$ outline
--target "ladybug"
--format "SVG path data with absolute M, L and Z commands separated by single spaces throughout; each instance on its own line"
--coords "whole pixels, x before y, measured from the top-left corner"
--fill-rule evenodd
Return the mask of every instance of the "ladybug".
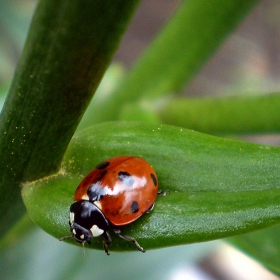
M 163 192 L 158 193 L 158 182 L 156 173 L 149 163 L 142 158 L 131 156 L 119 156 L 108 159 L 97 165 L 82 181 L 78 186 L 74 195 L 74 202 L 70 207 L 69 224 L 72 235 L 61 238 L 60 240 L 69 238 L 73 238 L 84 246 L 85 241 L 91 245 L 91 238 L 99 236 L 104 236 L 103 246 L 106 254 L 109 256 L 108 245 L 111 245 L 111 238 L 107 230 L 111 229 L 120 237 L 135 244 L 136 248 L 143 253 L 145 251 L 134 238 L 122 234 L 119 227 L 127 225 L 133 222 L 145 213 L 149 212 L 153 209 L 155 200 L 158 194 L 163 194 Z

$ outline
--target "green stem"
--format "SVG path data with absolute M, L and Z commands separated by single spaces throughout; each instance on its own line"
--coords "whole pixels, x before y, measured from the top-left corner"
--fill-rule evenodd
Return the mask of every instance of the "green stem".
M 167 102 L 158 112 L 160 117 L 163 122 L 207 133 L 233 133 L 248 133 L 280 132 L 280 114 L 279 110 L 280 104 L 280 98 L 279 93 L 273 94 L 250 96 L 238 96 L 218 97 L 195 99 L 178 98 Z
M 126 102 L 132 102 L 141 98 L 154 98 L 172 92 L 179 92 L 191 78 L 203 66 L 205 62 L 217 49 L 226 37 L 232 32 L 245 16 L 259 0 L 254 0 L 244 1 L 240 0 L 236 1 L 210 0 L 190 0 L 182 2 L 177 11 L 172 18 L 142 57 L 135 65 L 113 96 L 103 105 L 107 108 L 111 108 L 109 112 L 104 112 L 103 107 L 94 108 L 97 113 L 94 117 L 95 123 L 106 120 L 116 120 L 120 114 L 119 104 Z
M 135 8 L 139 0 L 120 0 L 116 1 L 100 0 L 41 0 L 38 4 L 30 29 L 29 34 L 14 77 L 10 91 L 1 114 L 0 123 L 0 159 L 1 188 L 0 210 L 1 224 L 0 229 L 1 235 L 22 212 L 22 205 L 18 185 L 23 182 L 37 179 L 57 171 L 67 146 L 105 71 Z M 3 222 L 9 215 L 9 223 Z M 19 209 L 13 211 L 14 206 Z

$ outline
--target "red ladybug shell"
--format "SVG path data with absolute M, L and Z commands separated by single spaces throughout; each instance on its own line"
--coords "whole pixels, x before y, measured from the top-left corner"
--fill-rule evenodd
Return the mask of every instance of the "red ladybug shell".
M 103 213 L 110 223 L 116 226 L 126 225 L 136 220 L 150 208 L 152 208 L 158 192 L 158 182 L 156 174 L 154 170 L 148 162 L 141 158 L 129 156 L 119 156 L 117 157 L 111 158 L 97 165 L 95 169 L 90 172 L 79 185 L 76 190 L 74 197 L 74 201 L 88 200 L 94 203 Z

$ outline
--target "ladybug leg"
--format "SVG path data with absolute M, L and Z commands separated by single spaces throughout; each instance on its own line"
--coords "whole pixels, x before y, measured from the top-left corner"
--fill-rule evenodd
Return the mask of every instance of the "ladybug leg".
M 105 239 L 104 241 L 103 239 L 103 246 L 105 253 L 109 256 L 110 254 L 108 249 L 108 245 L 111 245 L 112 241 L 110 236 L 108 232 L 106 231 L 104 231 L 103 236 Z
M 120 237 L 127 241 L 129 241 L 135 244 L 136 248 L 140 251 L 144 253 L 145 252 L 146 252 L 133 237 L 131 237 L 121 234 L 121 233 L 120 229 L 115 228 L 113 229 L 116 234 Z
M 164 196 L 167 194 L 165 193 L 170 193 L 170 190 L 165 190 L 167 191 L 160 191 L 156 194 L 159 196 Z
M 146 211 L 146 213 L 148 213 L 153 210 L 154 206 L 154 202 Z

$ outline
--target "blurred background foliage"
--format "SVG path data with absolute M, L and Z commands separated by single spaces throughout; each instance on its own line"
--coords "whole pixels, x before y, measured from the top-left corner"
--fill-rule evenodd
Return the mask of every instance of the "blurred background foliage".
M 236 252 L 220 242 L 215 242 L 182 246 L 151 251 L 143 255 L 137 252 L 128 254 L 114 253 L 108 258 L 103 252 L 87 250 L 85 259 L 81 257 L 82 249 L 60 243 L 35 226 L 26 215 L 21 224 L 17 225 L 5 239 L 9 246 L 2 249 L 0 256 L 1 279 L 82 279 L 87 277 L 91 279 L 128 279 L 132 278 L 141 279 L 271 279 L 278 279 L 268 272 L 260 268 L 257 264 Z M 259 2 L 238 28 L 221 46 L 203 68 L 181 92 L 182 96 L 196 97 L 201 96 L 243 94 L 252 95 L 279 91 L 279 44 L 280 30 L 279 25 L 280 3 L 275 0 L 264 0 Z M 161 0 L 145 1 L 140 6 L 123 40 L 121 45 L 96 94 L 96 99 L 100 98 L 105 94 L 109 95 L 121 81 L 126 72 L 130 68 L 181 2 L 177 0 L 166 0 L 163 5 Z M 25 39 L 36 1 L 30 0 L 0 0 L 0 109 L 8 89 Z M 246 140 L 275 145 L 279 145 L 279 136 L 275 134 L 262 136 L 248 135 L 239 137 Z M 80 127 L 88 125 L 86 115 Z M 14 232 L 21 232 L 21 238 L 12 236 Z M 125 109 L 120 118 L 127 119 Z M 249 241 L 240 246 L 244 248 L 250 245 Z M 143 116 L 151 121 L 151 117 L 148 113 Z

